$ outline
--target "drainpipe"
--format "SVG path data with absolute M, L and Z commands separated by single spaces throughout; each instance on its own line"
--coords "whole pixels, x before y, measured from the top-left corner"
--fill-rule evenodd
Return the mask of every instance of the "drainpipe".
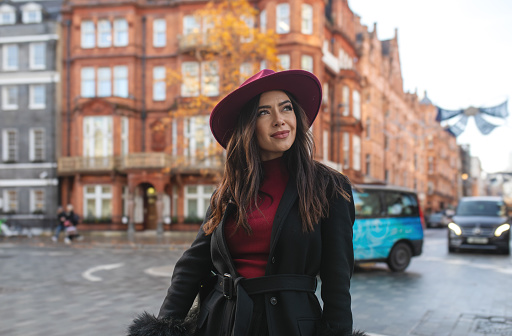
M 142 152 L 145 152 L 145 137 L 146 115 L 146 88 L 145 90 L 146 82 L 146 38 L 145 40 L 146 34 L 146 16 L 143 16 L 142 19 L 142 88 L 141 111 L 141 116 L 142 128 L 141 130 Z
M 66 156 L 70 157 L 70 145 L 71 141 L 70 138 L 71 116 L 70 88 L 70 76 L 71 58 L 70 54 L 71 36 L 71 20 L 67 19 L 65 22 L 67 32 L 66 51 L 66 111 L 66 115 L 67 133 L 66 137 L 67 141 L 66 146 Z M 68 177 L 68 181 L 67 188 L 68 186 L 67 199 L 67 204 L 71 203 L 71 196 L 72 188 L 71 183 L 72 185 L 71 177 Z

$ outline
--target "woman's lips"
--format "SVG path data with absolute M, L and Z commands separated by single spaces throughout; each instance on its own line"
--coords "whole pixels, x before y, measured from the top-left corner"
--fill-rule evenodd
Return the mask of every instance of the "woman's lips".
M 279 131 L 272 134 L 271 137 L 279 139 L 282 139 L 287 138 L 290 132 L 291 131 Z

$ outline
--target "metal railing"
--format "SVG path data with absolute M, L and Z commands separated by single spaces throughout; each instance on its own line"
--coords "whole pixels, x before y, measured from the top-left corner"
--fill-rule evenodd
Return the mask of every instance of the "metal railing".
M 148 152 L 144 153 L 131 153 L 127 155 L 112 157 L 114 156 L 94 157 L 62 157 L 58 159 L 58 175 L 72 175 L 78 173 L 105 173 L 115 171 L 123 172 L 130 169 L 163 169 L 167 168 L 173 172 L 185 173 L 189 172 L 194 173 L 218 171 L 223 169 L 225 161 L 224 155 L 220 154 L 205 156 L 173 156 L 167 153 L 155 152 Z

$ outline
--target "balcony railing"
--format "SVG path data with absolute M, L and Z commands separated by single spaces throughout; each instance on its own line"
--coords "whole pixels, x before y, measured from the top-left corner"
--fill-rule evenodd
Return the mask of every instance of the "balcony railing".
M 208 38 L 208 34 L 204 33 L 192 33 L 188 34 L 179 36 L 179 50 L 184 51 L 196 48 L 203 47 L 211 46 L 211 42 Z
M 205 157 L 189 156 L 179 156 L 174 164 L 173 163 L 172 171 L 178 173 L 196 173 L 218 171 L 223 169 L 225 162 L 224 155 L 213 155 Z
M 116 168 L 122 171 L 128 169 L 161 169 L 171 167 L 173 160 L 172 156 L 168 154 L 159 152 L 152 153 L 150 152 L 148 153 L 132 153 L 127 155 L 121 156 L 116 158 Z
M 113 156 L 99 157 L 61 157 L 58 161 L 58 175 L 72 175 L 78 173 L 106 173 L 114 171 L 124 172 L 131 169 L 163 169 L 167 168 L 176 173 L 196 173 L 218 171 L 223 169 L 225 160 L 223 155 L 213 155 L 204 157 L 196 156 L 173 156 L 169 154 L 160 152 L 156 153 L 146 152 L 148 153 L 132 153 L 127 155 L 114 157 Z
M 63 174 L 86 173 L 92 173 L 113 171 L 115 167 L 115 162 L 114 157 L 110 156 L 106 156 L 102 157 L 63 157 L 59 158 L 58 163 L 58 172 L 61 176 Z

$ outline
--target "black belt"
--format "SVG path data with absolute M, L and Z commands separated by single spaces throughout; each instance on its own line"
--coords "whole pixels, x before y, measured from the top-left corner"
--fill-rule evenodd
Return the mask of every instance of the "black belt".
M 316 277 L 304 275 L 284 274 L 286 275 L 272 275 L 248 279 L 241 277 L 234 279 L 229 274 L 219 275 L 215 287 L 215 289 L 223 294 L 225 298 L 231 301 L 229 310 L 233 309 L 233 302 L 232 301 L 236 299 L 234 324 L 232 326 L 231 312 L 226 311 L 223 323 L 223 327 L 226 332 L 226 335 L 243 336 L 247 335 L 248 330 L 251 321 L 253 309 L 253 302 L 249 295 L 261 294 L 270 292 L 291 291 L 298 291 L 315 293 L 317 285 Z

